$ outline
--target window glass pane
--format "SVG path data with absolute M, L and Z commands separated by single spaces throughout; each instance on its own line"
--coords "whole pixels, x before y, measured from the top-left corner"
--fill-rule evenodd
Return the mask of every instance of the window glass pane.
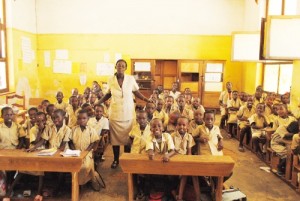
M 223 72 L 223 64 L 221 63 L 207 63 L 206 68 L 206 72 Z
M 284 15 L 296 15 L 297 13 L 297 0 L 285 0 Z
M 4 62 L 0 62 L 0 91 L 1 89 L 5 89 L 7 88 L 6 73 L 6 63 Z
M 3 0 L 0 0 L 0 23 L 3 23 L 3 12 L 4 14 L 3 7 Z
M 6 57 L 5 42 L 5 34 L 3 30 L 1 32 L 1 58 L 5 58 Z
M 206 82 L 204 88 L 205 91 L 208 92 L 206 91 L 215 92 L 221 92 L 222 90 L 223 84 L 222 82 L 216 83 L 212 83 Z
M 279 65 L 265 65 L 264 72 L 264 90 L 271 92 L 273 92 L 277 93 L 278 82 L 279 72 Z
M 287 92 L 290 92 L 290 89 L 292 81 L 293 65 L 291 64 L 284 64 L 280 65 L 280 69 L 279 84 L 279 88 L 278 92 L 279 94 L 283 94 Z
M 205 73 L 205 82 L 221 82 L 222 80 L 222 74 L 220 73 Z
M 268 15 L 281 15 L 282 9 L 282 0 L 269 0 L 268 9 Z

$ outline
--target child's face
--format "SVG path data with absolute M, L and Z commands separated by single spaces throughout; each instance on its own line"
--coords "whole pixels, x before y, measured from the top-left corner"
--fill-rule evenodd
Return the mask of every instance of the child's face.
M 106 106 L 109 106 L 110 104 L 110 99 L 109 99 L 104 102 Z
M 96 94 L 92 93 L 90 96 L 89 101 L 92 105 L 96 100 L 97 98 Z
M 38 130 L 42 130 L 45 126 L 46 124 L 46 120 L 45 115 L 44 115 L 40 114 L 42 115 L 37 115 L 36 118 L 36 126 L 40 129 Z
M 163 128 L 162 122 L 160 120 L 156 119 L 157 120 L 152 121 L 150 129 L 153 135 L 157 138 L 157 137 L 161 137 Z
M 95 111 L 95 117 L 100 119 L 103 115 L 104 111 L 103 111 L 102 107 L 96 106 L 95 109 L 94 113 Z
M 79 126 L 86 126 L 89 118 L 87 113 L 80 113 L 77 118 L 77 122 Z
M 251 96 L 249 96 L 247 100 L 247 107 L 250 108 L 253 106 L 253 97 Z
M 172 106 L 174 102 L 174 99 L 170 97 L 169 96 L 166 100 L 166 106 Z
M 184 92 L 187 93 L 191 93 L 191 89 L 189 88 L 185 88 Z
M 231 91 L 232 87 L 232 83 L 231 82 L 227 82 L 229 83 L 226 83 L 226 87 L 228 91 Z
M 192 96 L 190 94 L 186 94 L 185 97 L 186 102 L 190 102 L 192 98 Z
M 236 100 L 238 96 L 238 92 L 233 92 L 232 95 L 233 99 Z
M 137 116 L 137 121 L 141 128 L 142 126 L 143 128 L 146 127 L 147 123 L 147 114 L 145 113 L 139 113 Z
M 36 120 L 36 113 L 38 113 L 34 110 L 30 110 L 28 114 L 29 114 L 29 118 L 31 123 L 34 124 L 35 124 Z
M 285 117 L 287 114 L 287 110 L 283 105 L 279 105 L 278 108 L 277 112 L 279 117 Z
M 51 116 L 53 116 L 53 115 L 55 108 L 56 107 L 52 106 L 48 108 L 47 114 Z
M 178 84 L 177 83 L 173 83 L 172 86 L 172 91 L 176 91 L 178 88 Z
M 89 117 L 93 117 L 94 115 L 94 111 L 92 107 L 90 106 L 86 107 L 85 109 L 87 112 Z
M 52 120 L 53 118 L 53 123 L 57 126 L 62 126 L 63 125 L 64 117 L 64 116 L 57 112 L 54 112 L 53 116 Z
M 78 94 L 78 90 L 79 89 L 76 88 L 72 89 L 72 93 L 71 91 L 72 95 L 77 96 Z
M 60 92 L 58 92 L 56 96 L 57 101 L 60 103 L 62 102 L 63 98 L 63 94 Z
M 193 103 L 192 103 L 194 107 L 198 108 L 200 104 L 199 98 L 194 98 L 193 101 Z
M 255 97 L 256 99 L 260 99 L 262 96 L 262 95 L 261 91 L 256 91 L 255 93 Z
M 185 105 L 185 99 L 183 97 L 179 97 L 177 101 L 178 106 L 180 107 L 184 107 Z
M 8 109 L 4 111 L 2 115 L 1 115 L 4 121 L 4 123 L 11 123 L 13 119 L 14 114 L 12 109 Z
M 273 104 L 273 100 L 271 96 L 268 96 L 266 99 L 266 104 L 270 106 Z
M 202 111 L 196 110 L 194 114 L 194 120 L 198 123 L 204 122 L 203 121 L 203 116 L 204 114 L 200 112 Z
M 73 97 L 72 99 L 71 97 L 71 104 L 73 107 L 77 107 L 79 104 L 78 98 Z
M 156 109 L 159 111 L 163 110 L 162 109 L 164 104 L 163 100 L 158 100 Z
M 215 118 L 214 114 L 210 113 L 206 113 L 208 114 L 205 114 L 204 118 L 205 126 L 208 128 L 212 128 L 215 120 Z
M 265 106 L 262 104 L 258 104 L 256 107 L 256 113 L 260 116 L 262 116 L 263 115 L 265 110 Z
M 285 94 L 286 95 L 283 95 L 281 99 L 282 99 L 282 103 L 287 104 L 291 101 L 290 100 L 289 95 Z
M 169 90 L 164 90 L 163 92 L 164 96 L 168 96 L 170 94 Z
M 187 132 L 188 128 L 188 120 L 185 118 L 179 118 L 177 122 L 176 128 L 179 133 L 179 134 L 183 135 Z
M 85 89 L 84 92 L 83 96 L 87 99 L 88 98 L 89 98 L 90 93 L 90 89 Z
M 145 111 L 149 114 L 153 114 L 156 108 L 155 107 L 154 103 L 147 103 L 146 106 Z
M 278 115 L 278 105 L 273 105 L 272 110 L 272 111 L 274 115 Z
M 176 123 L 178 118 L 177 115 L 171 113 L 169 116 L 169 123 L 173 124 L 174 126 Z
M 49 102 L 45 102 L 43 103 L 42 104 L 42 108 L 45 109 L 46 109 L 49 104 Z

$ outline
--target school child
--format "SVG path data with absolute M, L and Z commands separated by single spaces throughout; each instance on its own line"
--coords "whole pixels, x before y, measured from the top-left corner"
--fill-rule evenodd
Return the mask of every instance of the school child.
M 238 97 L 238 91 L 234 90 L 232 93 L 232 99 L 227 101 L 228 105 L 227 103 L 228 118 L 227 122 L 229 131 L 228 137 L 231 138 L 233 134 L 237 124 L 237 115 L 236 117 L 237 112 L 241 106 L 240 98 L 239 100 Z
M 169 91 L 169 95 L 173 97 L 175 101 L 176 101 L 179 96 L 180 96 L 181 92 L 177 90 L 180 88 L 179 87 L 179 83 L 177 82 L 173 82 L 172 84 L 172 88 L 170 92 Z
M 38 109 L 38 111 L 42 112 L 47 113 L 46 110 L 47 106 L 51 103 L 50 102 L 49 100 L 43 100 L 40 105 L 39 105 L 37 109 Z
M 194 112 L 199 109 L 200 109 L 203 114 L 204 114 L 205 110 L 204 108 L 200 103 L 200 98 L 198 97 L 193 97 L 192 102 L 192 109 Z
M 30 129 L 35 126 L 36 120 L 36 115 L 38 111 L 38 109 L 34 107 L 33 107 L 28 110 L 28 116 L 29 116 L 26 120 L 22 126 L 26 134 L 25 143 L 25 147 L 28 148 L 29 148 L 30 138 Z
M 154 89 L 152 94 L 150 96 L 150 100 L 151 98 L 152 102 L 156 104 L 159 97 L 158 98 L 159 94 L 159 93 L 157 89 Z
M 3 123 L 0 124 L 0 149 L 20 149 L 24 146 L 26 134 L 24 130 L 21 126 L 13 121 L 13 117 L 14 115 L 13 111 L 11 107 L 5 107 L 1 109 L 1 116 L 3 119 Z
M 273 98 L 271 96 L 267 96 L 265 99 L 265 106 L 266 104 L 265 110 L 265 114 L 267 117 L 271 115 L 273 112 L 273 107 L 272 109 L 273 103 Z
M 85 158 L 78 174 L 78 179 L 79 185 L 83 185 L 87 183 L 87 182 L 91 180 L 92 184 L 92 188 L 96 191 L 100 191 L 100 178 L 99 174 L 95 171 L 94 166 L 93 154 L 92 149 L 96 150 L 99 140 L 99 136 L 96 132 L 96 130 L 88 125 L 88 119 L 89 119 L 87 111 L 83 110 L 80 110 L 78 114 L 78 125 L 72 129 L 72 132 L 70 136 L 69 147 L 74 150 L 89 151 L 88 155 Z
M 78 94 L 77 96 L 78 100 L 78 106 L 81 107 L 83 103 L 83 95 L 82 94 Z
M 167 96 L 165 99 L 165 104 L 163 109 L 168 115 L 176 110 L 177 110 L 177 106 L 175 106 L 174 102 L 174 98 L 171 96 Z
M 279 104 L 277 108 L 278 117 L 274 120 L 272 129 L 275 130 L 281 125 L 283 125 L 287 127 L 292 121 L 296 121 L 295 117 L 289 115 L 288 113 L 287 106 L 284 104 Z
M 193 113 L 194 112 L 190 109 L 186 107 L 186 104 L 185 99 L 183 95 L 180 95 L 177 99 L 178 110 L 182 116 L 187 117 L 189 120 L 190 121 L 194 118 Z
M 161 120 L 157 118 L 154 118 L 150 123 L 150 128 L 151 134 L 147 137 L 146 142 L 146 151 L 148 154 L 149 159 L 152 160 L 154 159 L 156 154 L 163 155 L 162 160 L 164 162 L 168 162 L 169 160 L 175 153 L 174 149 L 175 149 L 173 141 L 171 135 L 168 133 L 163 133 L 163 125 Z
M 265 102 L 264 101 L 262 97 L 262 93 L 261 90 L 256 90 L 255 94 L 254 95 L 254 100 L 253 104 L 255 108 L 257 104 Z
M 109 99 L 103 102 L 105 103 L 103 104 L 104 108 L 104 112 L 103 116 L 106 116 L 104 117 L 109 118 L 109 114 L 108 116 L 110 109 L 110 103 L 111 99 Z
M 268 118 L 264 115 L 265 109 L 265 105 L 262 103 L 258 103 L 256 106 L 256 113 L 250 116 L 249 119 L 248 118 L 251 128 L 252 140 L 254 147 L 255 153 L 258 154 L 259 157 L 263 157 L 263 153 L 264 151 L 260 148 L 259 143 L 260 145 L 260 139 L 261 137 L 265 137 L 265 132 L 263 131 L 268 125 L 269 127 L 269 122 Z M 263 144 L 265 143 L 264 141 Z
M 95 104 L 97 102 L 98 102 L 97 94 L 93 92 L 91 93 L 90 94 L 89 99 L 89 103 L 93 108 Z
M 221 135 L 220 130 L 218 126 L 214 125 L 215 120 L 215 116 L 214 111 L 206 111 L 204 114 L 204 124 L 199 126 L 198 129 L 199 127 L 198 133 L 195 133 L 193 137 L 194 137 L 195 141 L 199 141 L 200 143 L 200 149 L 198 150 L 198 154 L 201 155 L 223 155 L 222 148 L 223 150 L 223 144 L 222 140 L 223 138 Z
M 288 114 L 291 115 L 292 114 L 290 104 L 290 93 L 286 92 L 288 93 L 286 93 L 282 95 L 281 96 L 281 100 L 282 104 L 286 105 L 287 111 L 288 109 Z
M 86 87 L 83 94 L 83 100 L 82 104 L 87 103 L 89 103 L 89 99 L 91 90 L 90 87 Z
M 277 114 L 278 108 L 280 104 L 276 103 L 272 105 L 272 110 L 271 114 L 267 116 L 270 122 L 270 127 L 273 127 L 274 122 L 278 117 L 278 112 Z
M 105 160 L 105 158 L 103 156 L 105 150 L 104 150 L 108 140 L 109 128 L 109 122 L 107 118 L 103 116 L 104 110 L 104 106 L 99 104 L 98 104 L 94 106 L 95 116 L 93 117 L 88 120 L 88 125 L 96 130 L 96 132 L 99 136 L 100 141 L 97 150 L 95 150 L 94 155 L 95 164 L 99 164 L 97 163 Z
M 251 132 L 250 126 L 248 118 L 253 114 L 255 113 L 255 109 L 253 105 L 254 98 L 252 97 L 254 96 L 248 96 L 247 103 L 245 106 L 241 106 L 238 112 L 237 113 L 238 122 L 238 126 L 240 130 L 240 139 L 238 151 L 243 152 L 245 151 L 243 147 L 243 142 L 245 135 L 250 136 Z
M 92 106 L 88 103 L 84 103 L 81 107 L 83 109 L 87 111 L 88 113 L 89 118 L 95 117 L 94 116 L 95 114 Z
M 184 93 L 184 96 L 186 104 L 185 106 L 187 109 L 192 110 L 192 100 L 193 98 L 191 93 Z
M 147 102 L 145 108 L 145 110 L 147 114 L 147 120 L 150 122 L 153 118 L 153 114 L 156 109 L 156 107 L 154 103 L 152 102 Z
M 69 101 L 72 107 L 70 107 L 67 109 L 68 117 L 67 125 L 71 128 L 74 128 L 72 127 L 76 126 L 77 122 L 77 117 L 78 113 L 81 108 L 79 106 L 79 101 L 77 97 L 77 96 L 72 95 L 69 99 Z
M 221 114 L 220 127 L 222 130 L 225 126 L 225 123 L 227 119 L 227 110 L 226 112 L 227 105 L 227 101 L 232 99 L 232 84 L 231 82 L 227 82 L 226 85 L 226 90 L 222 91 L 219 97 L 219 102 Z
M 46 109 L 46 115 L 47 113 L 46 117 L 47 119 L 46 124 L 50 126 L 52 126 L 54 124 L 52 118 L 53 115 L 55 110 L 57 109 L 55 108 L 54 104 L 49 104 Z
M 78 96 L 79 95 L 78 90 L 77 88 L 73 88 L 71 91 L 71 95 L 74 96 Z
M 271 147 L 276 153 L 280 158 L 279 165 L 278 163 L 277 170 L 277 174 L 281 176 L 282 175 L 285 173 L 286 161 L 287 154 L 287 150 L 286 146 L 282 142 L 283 139 L 289 137 L 291 141 L 293 135 L 296 134 L 298 134 L 299 130 L 299 125 L 297 121 L 292 121 L 287 127 L 283 125 L 279 126 L 273 134 L 272 133 L 271 140 L 271 144 L 270 142 Z
M 167 125 L 169 116 L 168 115 L 163 109 L 164 103 L 163 99 L 158 99 L 156 107 L 156 109 L 153 114 L 153 118 L 158 118 L 162 120 L 164 127 L 168 126 Z
M 173 132 L 171 135 L 174 143 L 175 149 L 176 154 L 187 155 L 192 155 L 192 148 L 195 144 L 194 140 L 192 136 L 192 135 L 187 132 L 188 130 L 189 120 L 185 117 L 179 117 L 177 121 L 176 132 Z M 178 194 L 177 201 L 182 201 L 184 189 L 186 185 L 187 180 L 187 176 L 181 176 L 179 188 L 179 192 Z M 194 176 L 192 178 L 197 201 L 200 201 L 200 189 L 199 184 L 198 177 Z
M 175 111 L 173 112 L 169 115 L 169 116 L 167 125 L 164 130 L 165 132 L 170 133 L 174 132 L 176 129 L 176 124 L 178 119 L 181 115 L 179 111 Z
M 164 89 L 163 92 L 163 98 L 165 101 L 166 97 L 170 96 L 170 91 L 166 89 Z
M 204 112 L 200 109 L 196 110 L 194 112 L 194 118 L 191 122 L 190 120 L 189 126 L 188 133 L 192 134 L 193 137 L 194 133 L 194 132 L 198 132 L 196 130 L 198 126 L 202 125 L 203 124 L 203 120 Z
M 150 125 L 148 121 L 147 120 L 147 112 L 142 110 L 142 111 L 137 112 L 137 124 L 135 124 L 129 134 L 129 142 L 131 145 L 131 149 L 130 153 L 145 153 L 146 144 L 146 140 L 148 136 L 149 136 L 151 132 L 150 129 Z
M 242 106 L 247 104 L 247 100 L 248 96 L 247 93 L 243 92 L 240 92 L 239 94 L 239 98 Z
M 293 154 L 298 155 L 299 159 L 300 159 L 300 133 L 293 135 L 291 147 Z M 299 173 L 298 174 L 299 176 Z
M 157 88 L 158 94 L 158 98 L 159 98 L 164 100 L 164 92 L 163 94 L 164 90 L 164 89 L 162 85 L 158 85 Z
M 54 105 L 56 109 L 61 109 L 66 112 L 67 112 L 67 108 L 70 107 L 70 104 L 63 102 L 64 95 L 63 94 L 61 91 L 58 91 L 56 95 L 56 97 L 57 101 Z

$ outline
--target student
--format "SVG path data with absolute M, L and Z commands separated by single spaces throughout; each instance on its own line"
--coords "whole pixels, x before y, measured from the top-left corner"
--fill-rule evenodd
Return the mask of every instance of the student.
M 82 104 L 87 103 L 89 103 L 89 99 L 91 90 L 90 87 L 86 87 L 83 94 L 83 100 Z
M 162 160 L 164 162 L 168 162 L 171 157 L 175 154 L 174 147 L 175 149 L 174 144 L 171 135 L 167 133 L 163 133 L 163 125 L 161 120 L 157 118 L 153 119 L 150 123 L 150 129 L 151 133 L 148 137 L 146 141 L 146 151 L 150 160 L 153 160 L 156 154 L 163 155 Z
M 247 103 L 245 106 L 241 106 L 238 112 L 237 113 L 238 122 L 238 126 L 240 130 L 240 139 L 238 151 L 243 152 L 245 151 L 243 147 L 243 142 L 245 135 L 248 135 L 252 134 L 250 133 L 251 131 L 248 118 L 253 114 L 255 113 L 255 109 L 253 105 L 253 96 L 248 96 Z
M 246 105 L 247 104 L 247 100 L 248 96 L 247 93 L 243 92 L 240 92 L 239 94 L 239 98 L 242 106 Z
M 165 132 L 170 133 L 174 132 L 176 129 L 176 124 L 178 119 L 181 115 L 179 111 L 175 111 L 170 114 L 168 120 L 169 118 L 168 123 L 165 129 Z
M 156 109 L 153 114 L 153 118 L 158 118 L 162 120 L 164 127 L 166 127 L 168 122 L 168 118 L 169 118 L 167 113 L 163 110 L 164 104 L 164 103 L 163 99 L 159 99 L 158 98 L 157 103 Z
M 35 126 L 36 120 L 36 115 L 38 111 L 38 109 L 34 107 L 33 107 L 28 110 L 28 114 L 29 118 L 27 118 L 25 122 L 22 126 L 26 134 L 25 143 L 25 147 L 28 148 L 29 148 L 30 138 L 30 129 Z
M 52 126 L 54 124 L 52 118 L 53 115 L 55 110 L 57 109 L 55 108 L 54 104 L 49 104 L 46 109 L 46 115 L 47 113 L 46 117 L 47 119 L 46 124 L 50 126 Z
M 81 108 L 87 111 L 88 113 L 89 118 L 95 117 L 93 116 L 95 115 L 93 107 L 88 103 L 84 103 Z
M 204 114 L 204 124 L 199 126 L 199 128 L 198 133 L 195 133 L 193 137 L 195 138 L 195 141 L 199 141 L 200 143 L 200 149 L 198 150 L 198 154 L 201 155 L 223 155 L 222 148 L 223 150 L 223 145 L 222 138 L 219 127 L 215 125 L 214 126 L 215 119 L 215 115 L 214 111 L 206 111 Z
M 221 114 L 220 127 L 222 129 L 224 128 L 226 120 L 227 120 L 227 114 L 226 110 L 227 106 L 227 101 L 232 99 L 232 84 L 231 82 L 227 82 L 226 85 L 226 90 L 222 91 L 219 97 L 219 102 Z
M 199 110 L 194 111 L 194 118 L 191 122 L 190 120 L 188 133 L 192 134 L 194 137 L 193 133 L 194 135 L 194 132 L 198 132 L 196 130 L 198 127 L 199 126 L 203 124 L 203 121 L 204 113 L 201 109 L 197 109 Z
M 290 101 L 290 93 L 286 92 L 288 93 L 286 93 L 282 95 L 281 96 L 281 100 L 282 104 L 286 105 L 287 111 L 288 109 L 288 114 L 291 115 L 292 113 L 291 114 Z
M 195 144 L 194 140 L 192 136 L 192 135 L 187 132 L 188 130 L 189 120 L 185 117 L 179 117 L 177 121 L 176 132 L 173 132 L 171 135 L 174 143 L 175 149 L 176 154 L 187 155 L 192 155 L 192 148 Z M 178 196 L 177 201 L 182 201 L 184 189 L 186 185 L 187 180 L 187 176 L 181 176 L 179 188 L 179 192 Z M 200 201 L 200 191 L 198 177 L 194 176 L 192 178 L 197 201 Z
M 175 101 L 176 101 L 179 96 L 180 96 L 181 92 L 177 90 L 180 88 L 179 87 L 179 83 L 177 82 L 173 82 L 172 84 L 172 88 L 170 92 L 169 91 L 169 95 L 173 97 Z
M 159 93 L 157 89 L 154 89 L 151 95 L 150 96 L 150 100 L 151 98 L 152 102 L 156 104 L 159 97 Z
M 88 119 L 89 119 L 87 111 L 83 110 L 80 110 L 78 114 L 78 125 L 72 129 L 72 132 L 70 136 L 69 147 L 74 150 L 89 151 L 88 155 L 85 157 L 82 165 L 80 170 L 78 174 L 78 181 L 79 185 L 83 185 L 89 181 L 91 180 L 92 182 L 92 187 L 95 191 L 99 191 L 100 189 L 100 178 L 99 174 L 95 171 L 94 166 L 93 154 L 92 150 L 97 148 L 99 140 L 99 136 L 96 132 L 96 130 L 88 125 Z
M 153 118 L 153 114 L 156 109 L 156 107 L 154 103 L 153 102 L 150 102 L 146 103 L 146 105 L 145 110 L 147 114 L 147 119 L 149 123 Z
M 135 124 L 129 134 L 129 142 L 131 145 L 131 149 L 130 153 L 139 153 L 137 154 L 145 153 L 146 144 L 146 140 L 148 136 L 149 136 L 151 132 L 150 129 L 150 125 L 148 121 L 147 120 L 147 112 L 142 110 L 142 111 L 137 112 L 137 124 Z
M 109 100 L 104 101 L 103 107 L 104 105 L 104 111 L 103 116 L 106 116 L 104 117 L 109 118 L 109 115 L 108 115 L 110 111 L 110 105 L 111 99 L 107 99 Z
M 165 104 L 163 109 L 168 115 L 176 110 L 177 110 L 177 106 L 176 108 L 174 104 L 174 100 L 173 96 L 167 96 L 165 99 Z
M 186 104 L 185 99 L 183 95 L 180 95 L 177 99 L 178 110 L 176 111 L 179 111 L 181 115 L 188 118 L 190 122 L 194 117 L 193 114 L 193 111 L 190 109 L 186 107 Z
M 93 108 L 95 104 L 97 102 L 98 102 L 97 94 L 93 92 L 91 93 L 90 94 L 89 99 L 89 103 Z
M 47 113 L 46 109 L 47 107 L 50 103 L 50 101 L 48 100 L 43 100 L 40 105 L 39 105 L 37 109 L 38 109 L 38 111 L 42 112 Z
M 262 92 L 260 90 L 256 90 L 255 94 L 254 95 L 254 100 L 253 104 L 255 108 L 257 104 L 265 102 L 264 101 L 262 97 Z
M 67 112 L 67 108 L 70 107 L 70 104 L 63 102 L 64 95 L 63 94 L 61 91 L 58 91 L 56 95 L 56 97 L 57 101 L 54 105 L 56 109 L 61 109 L 66 112 Z
M 293 135 L 291 147 L 293 154 L 298 155 L 298 156 L 300 160 L 300 133 Z M 299 129 L 300 131 L 300 128 Z M 299 173 L 298 174 L 299 176 Z
M 67 125 L 71 128 L 75 127 L 77 124 L 77 117 L 78 113 L 81 108 L 79 106 L 79 101 L 77 96 L 72 95 L 69 99 L 69 101 L 71 105 L 71 107 L 68 107 L 67 111 L 68 115 L 68 121 Z
M 200 109 L 203 114 L 204 114 L 205 110 L 204 108 L 200 103 L 200 98 L 198 97 L 194 97 L 192 100 L 192 109 L 194 112 L 199 109 Z
M 185 107 L 190 110 L 192 110 L 192 100 L 193 98 L 191 93 L 184 93 L 185 103 L 186 103 Z
M 165 96 L 164 98 L 164 92 L 163 94 L 164 90 L 164 89 L 162 85 L 158 85 L 157 87 L 158 93 L 158 98 L 159 98 L 164 100 Z
M 107 144 L 109 131 L 109 122 L 107 118 L 103 116 L 104 112 L 104 106 L 98 104 L 94 106 L 95 116 L 95 117 L 90 118 L 88 121 L 88 125 L 96 130 L 96 132 L 99 136 L 100 142 L 97 150 L 95 150 L 94 155 L 95 164 L 97 164 L 100 160 L 100 162 L 105 160 L 105 158 L 103 157 L 105 145 Z M 101 148 L 102 150 L 99 149 Z
M 289 115 L 287 107 L 285 104 L 279 104 L 277 108 L 278 117 L 274 120 L 272 129 L 275 130 L 281 125 L 283 125 L 287 127 L 292 121 L 296 121 L 295 117 Z
M 230 100 L 228 100 L 227 110 L 228 112 L 228 118 L 227 123 L 228 125 L 229 133 L 228 137 L 231 138 L 234 132 L 234 128 L 236 128 L 237 122 L 237 115 L 236 117 L 237 112 L 241 106 L 241 103 L 239 99 L 238 98 L 238 91 L 234 90 L 232 93 L 232 99 Z
M 13 111 L 11 107 L 5 107 L 1 109 L 1 116 L 3 119 L 3 123 L 0 124 L 0 149 L 20 149 L 23 147 L 25 139 L 26 134 L 23 128 L 18 124 L 13 121 L 13 117 L 14 115 Z
M 262 103 L 258 103 L 256 106 L 256 113 L 250 116 L 249 119 L 248 118 L 251 127 L 252 141 L 254 148 L 255 153 L 258 154 L 259 157 L 263 158 L 263 153 L 264 151 L 260 148 L 259 143 L 260 145 L 260 139 L 261 137 L 265 137 L 265 133 L 264 130 L 268 125 L 269 127 L 269 122 L 268 118 L 264 115 L 265 109 L 265 105 Z
M 74 96 L 78 96 L 79 95 L 78 90 L 77 88 L 73 88 L 71 91 L 71 95 Z
M 273 107 L 272 109 L 273 105 L 273 98 L 271 96 L 267 96 L 265 99 L 265 105 L 266 105 L 265 110 L 265 114 L 268 118 L 273 112 Z

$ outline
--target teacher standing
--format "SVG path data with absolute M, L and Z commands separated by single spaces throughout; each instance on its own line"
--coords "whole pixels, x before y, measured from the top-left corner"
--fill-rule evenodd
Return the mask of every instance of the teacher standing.
M 109 117 L 110 137 L 113 150 L 114 158 L 111 168 L 115 169 L 119 165 L 120 145 L 124 145 L 124 152 L 129 152 L 130 148 L 126 145 L 128 141 L 129 132 L 131 131 L 135 117 L 135 111 L 134 98 L 133 94 L 138 98 L 149 103 L 151 101 L 145 97 L 140 93 L 138 83 L 137 85 L 136 81 L 133 76 L 129 75 L 125 75 L 124 73 L 127 68 L 127 64 L 125 60 L 121 59 L 116 62 L 115 67 L 117 71 L 114 76 L 110 77 L 108 81 L 108 92 L 98 101 L 98 105 L 111 98 Z

